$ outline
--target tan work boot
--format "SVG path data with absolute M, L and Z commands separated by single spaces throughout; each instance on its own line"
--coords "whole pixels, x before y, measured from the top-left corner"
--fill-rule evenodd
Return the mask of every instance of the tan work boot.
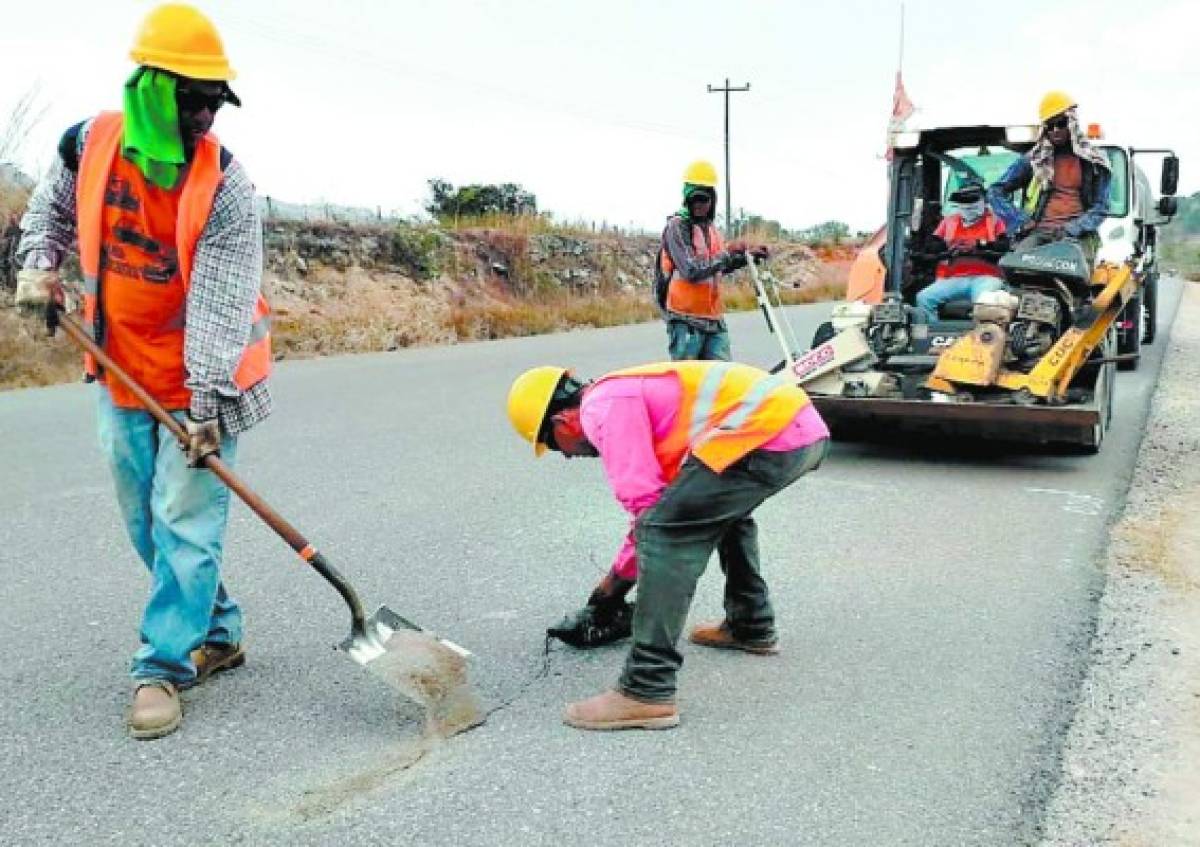
M 563 722 L 577 729 L 594 730 L 646 729 L 652 730 L 673 728 L 679 724 L 678 709 L 674 703 L 648 703 L 635 700 L 617 691 L 608 691 L 591 698 L 569 704 L 564 713 Z
M 710 622 L 697 625 L 690 633 L 689 640 L 696 645 L 721 649 L 733 649 L 760 655 L 771 655 L 780 653 L 777 638 L 758 640 L 742 640 L 735 637 L 727 622 L 723 620 L 718 622 Z
M 137 684 L 128 719 L 128 725 L 132 736 L 137 739 L 154 739 L 170 734 L 179 727 L 182 717 L 181 703 L 175 687 L 170 682 L 158 680 L 147 680 Z
M 206 643 L 191 652 L 191 658 L 196 668 L 197 674 L 195 678 L 188 687 L 201 684 L 214 674 L 222 671 L 235 669 L 245 664 L 246 658 L 245 652 L 240 644 L 212 644 Z

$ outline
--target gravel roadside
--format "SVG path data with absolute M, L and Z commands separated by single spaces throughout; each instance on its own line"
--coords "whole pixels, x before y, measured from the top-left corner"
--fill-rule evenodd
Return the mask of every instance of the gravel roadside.
M 1048 806 L 1043 828 L 1045 845 L 1121 845 L 1125 847 L 1164 847 L 1200 844 L 1200 523 L 1194 518 L 1200 507 L 1200 287 L 1193 283 L 1184 289 L 1124 510 L 1113 529 L 1107 560 L 1107 586 L 1098 611 L 1097 632 L 1091 650 L 1091 668 L 1081 688 L 1078 710 L 1064 748 L 1061 782 Z

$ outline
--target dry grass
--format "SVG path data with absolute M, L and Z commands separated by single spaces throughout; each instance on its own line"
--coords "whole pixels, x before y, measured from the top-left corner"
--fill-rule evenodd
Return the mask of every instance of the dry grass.
M 532 235 L 553 234 L 579 236 L 595 234 L 595 226 L 582 222 L 557 222 L 545 215 L 536 214 L 518 215 L 502 213 L 488 213 L 490 214 L 446 218 L 439 221 L 439 226 L 448 231 L 457 232 L 468 230 L 497 230 L 527 238 Z
M 324 271 L 305 281 L 301 287 L 268 274 L 267 286 L 273 309 L 272 342 L 279 358 L 305 357 L 357 352 L 382 352 L 406 347 L 448 343 L 456 340 L 448 329 L 449 305 L 445 297 L 406 277 L 390 273 L 371 273 L 357 267 L 343 273 Z
M 487 298 L 481 298 L 453 307 L 449 315 L 451 329 L 458 340 L 483 340 L 544 334 L 584 327 L 602 328 L 656 319 L 660 316 L 647 291 L 581 295 L 560 294 L 529 299 L 516 299 L 495 291 Z M 845 282 L 828 281 L 798 289 L 785 288 L 780 291 L 784 305 L 795 305 L 838 299 L 845 294 Z M 748 284 L 727 287 L 723 297 L 730 312 L 757 309 L 756 295 Z
M 60 334 L 49 339 L 42 317 L 12 307 L 11 293 L 0 291 L 0 390 L 39 386 L 78 380 L 82 373 L 81 356 L 66 337 Z

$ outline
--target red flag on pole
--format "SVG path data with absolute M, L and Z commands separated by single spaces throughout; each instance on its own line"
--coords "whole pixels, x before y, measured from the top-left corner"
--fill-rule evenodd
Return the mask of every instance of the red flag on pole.
M 888 142 L 886 158 L 890 162 L 892 158 L 891 138 L 893 133 L 901 131 L 906 121 L 914 113 L 915 108 L 908 96 L 903 83 L 901 73 L 898 69 L 896 76 L 896 83 L 893 98 L 893 107 L 888 126 Z

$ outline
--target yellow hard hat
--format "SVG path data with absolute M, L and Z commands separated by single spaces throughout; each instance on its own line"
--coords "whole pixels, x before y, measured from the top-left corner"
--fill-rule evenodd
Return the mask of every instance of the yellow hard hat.
M 1039 119 L 1043 123 L 1077 105 L 1074 99 L 1068 94 L 1062 91 L 1050 91 L 1042 98 L 1039 108 Z
M 521 437 L 534 445 L 535 455 L 540 456 L 548 449 L 546 444 L 539 441 L 538 437 L 555 391 L 564 375 L 568 373 L 568 369 L 552 366 L 541 366 L 526 371 L 513 382 L 507 399 L 507 412 L 513 427 Z
M 710 162 L 703 160 L 697 160 L 688 165 L 683 176 L 683 180 L 686 184 L 715 188 L 718 182 L 716 169 Z
M 130 52 L 131 59 L 138 64 L 168 71 L 196 80 L 229 81 L 237 76 L 228 61 L 221 38 L 211 21 L 197 9 L 187 4 L 170 3 L 159 6 L 150 12 L 143 21 Z

